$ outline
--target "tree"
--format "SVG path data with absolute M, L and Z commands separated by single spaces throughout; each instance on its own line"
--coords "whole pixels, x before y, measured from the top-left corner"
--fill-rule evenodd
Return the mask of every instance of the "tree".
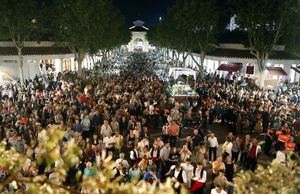
M 249 48 L 251 53 L 256 59 L 258 68 L 260 73 L 259 76 L 260 87 L 264 87 L 265 69 L 265 65 L 269 58 L 273 53 L 274 49 L 282 40 L 282 38 L 286 30 L 289 25 L 291 20 L 294 16 L 294 8 L 297 3 L 297 0 L 287 0 L 283 1 L 273 0 L 263 0 L 259 1 L 253 0 L 231 0 L 237 19 L 237 23 L 241 31 L 246 31 L 248 40 L 245 46 Z
M 102 61 L 106 62 L 107 58 L 108 58 L 107 53 L 113 49 L 129 42 L 131 37 L 130 33 L 125 23 L 125 21 L 119 10 L 114 7 L 111 1 L 108 1 L 108 2 L 105 9 L 111 11 L 103 12 L 103 14 L 108 14 L 104 17 L 108 19 L 105 21 L 109 24 L 108 29 L 107 29 L 103 32 L 102 37 L 101 39 L 97 39 L 94 41 L 99 41 L 97 45 L 101 45 L 100 50 L 101 48 L 102 56 Z M 97 49 L 91 49 L 91 53 L 94 54 L 99 52 L 99 47 L 97 51 Z
M 216 6 L 215 0 L 189 0 L 187 1 L 183 1 L 182 4 L 179 4 L 180 11 L 177 14 L 176 18 L 178 22 L 177 27 L 182 31 L 185 38 L 189 43 L 186 48 L 190 54 L 193 50 L 196 51 L 200 50 L 200 58 L 201 60 L 200 65 L 194 58 L 192 54 L 191 56 L 198 66 L 200 72 L 200 76 L 203 77 L 203 70 L 204 60 L 207 52 L 213 50 L 217 43 L 217 34 L 219 29 L 218 27 L 219 15 L 219 11 Z
M 18 57 L 19 70 L 20 82 L 23 86 L 24 83 L 23 66 L 23 55 L 22 51 L 24 47 L 24 42 L 27 41 L 36 39 L 37 31 L 37 27 L 39 20 L 37 17 L 36 1 L 32 0 L 0 0 L 0 21 L 1 19 L 0 28 L 0 36 L 5 40 L 11 40 L 16 48 L 17 49 Z
M 155 28 L 153 32 L 150 31 L 149 35 L 147 35 L 151 44 L 158 46 L 158 49 L 161 50 L 165 51 L 167 49 L 160 49 L 163 48 L 167 48 L 172 50 L 173 52 L 173 56 L 176 55 L 176 60 L 172 62 L 174 62 L 178 63 L 180 54 L 182 54 L 183 64 L 187 56 L 186 52 L 187 44 L 186 38 L 182 32 L 179 28 L 177 28 L 178 21 L 176 21 L 175 15 L 179 10 L 179 6 L 177 6 L 178 2 L 177 2 L 175 6 L 174 6 L 168 11 L 167 16 L 163 19 L 161 21 L 159 25 Z M 162 55 L 166 55 L 163 52 Z
M 200 75 L 203 76 L 203 64 L 206 53 L 214 48 L 217 42 L 216 36 L 219 30 L 218 25 L 219 16 L 218 15 L 218 10 L 214 0 L 177 0 L 175 6 L 170 9 L 165 19 L 158 26 L 153 34 L 150 34 L 150 41 L 157 45 L 158 45 L 176 50 L 181 53 L 183 53 L 183 63 L 188 55 L 191 55 L 193 59 L 199 67 Z M 200 50 L 201 60 L 200 64 L 196 61 L 191 53 Z
M 284 38 L 284 43 L 286 44 L 286 48 L 288 52 L 297 57 L 300 57 L 300 17 L 300 3 L 293 8 L 295 14 L 294 17 L 291 18 L 290 24 L 287 28 L 285 32 L 286 32 Z
M 125 38 L 119 34 L 124 32 L 123 27 L 125 24 L 123 19 L 118 10 L 113 5 L 112 0 L 66 0 L 55 0 L 55 13 L 60 13 L 60 17 L 53 16 L 53 25 L 56 30 L 56 40 L 59 42 L 64 42 L 74 54 L 74 57 L 77 62 L 78 68 L 78 76 L 81 75 L 83 59 L 87 53 L 95 53 L 102 49 L 113 48 L 125 42 Z

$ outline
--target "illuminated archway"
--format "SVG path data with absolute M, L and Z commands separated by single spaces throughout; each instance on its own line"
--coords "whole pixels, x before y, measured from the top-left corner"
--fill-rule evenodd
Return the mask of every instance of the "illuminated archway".
M 143 51 L 144 43 L 144 41 L 140 38 L 136 38 L 134 41 L 134 50 L 137 51 Z

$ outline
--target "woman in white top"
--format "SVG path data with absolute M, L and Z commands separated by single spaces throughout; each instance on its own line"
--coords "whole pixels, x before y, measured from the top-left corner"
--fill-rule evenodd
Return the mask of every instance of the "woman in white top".
M 188 158 L 189 160 L 192 154 L 192 152 L 188 149 L 187 145 L 183 145 L 183 146 L 180 152 L 179 151 L 181 161 L 185 162 Z
M 230 139 L 228 137 L 227 139 L 223 145 L 222 146 L 222 153 L 224 157 L 224 158 L 229 155 L 230 157 L 232 153 L 232 149 L 233 145 Z
M 207 178 L 207 172 L 204 170 L 203 165 L 201 162 L 199 164 L 198 162 L 195 172 L 195 176 L 193 178 L 194 182 L 195 181 L 191 189 L 191 192 L 193 192 L 193 194 L 203 194 L 204 192 L 204 188 Z M 201 187 L 199 183 L 203 184 L 201 185 Z M 199 186 L 196 186 L 197 185 Z
M 181 164 L 181 166 L 183 170 L 182 177 L 183 177 L 183 181 L 188 189 L 189 188 L 191 187 L 191 181 L 193 176 L 194 178 L 194 166 L 190 163 L 190 159 L 188 159 L 188 160 Z

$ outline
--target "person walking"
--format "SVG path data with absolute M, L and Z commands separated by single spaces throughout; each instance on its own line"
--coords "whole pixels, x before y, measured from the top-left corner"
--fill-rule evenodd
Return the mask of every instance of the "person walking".
M 170 136 L 170 146 L 172 147 L 176 147 L 176 144 L 179 133 L 179 125 L 177 125 L 175 121 L 171 121 L 170 126 L 169 124 Z

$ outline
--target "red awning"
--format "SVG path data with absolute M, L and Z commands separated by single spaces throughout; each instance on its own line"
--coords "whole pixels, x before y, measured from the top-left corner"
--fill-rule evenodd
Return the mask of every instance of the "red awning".
M 240 70 L 242 67 L 242 65 L 240 64 L 221 64 L 218 68 L 217 70 L 222 71 L 236 72 Z
M 289 75 L 284 71 L 285 70 L 280 67 L 267 67 L 268 73 L 271 75 L 285 76 Z

